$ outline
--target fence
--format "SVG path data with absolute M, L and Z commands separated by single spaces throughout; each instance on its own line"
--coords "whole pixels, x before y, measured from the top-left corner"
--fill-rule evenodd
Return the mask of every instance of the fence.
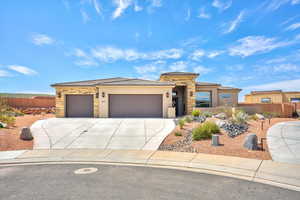
M 0 101 L 4 102 L 10 106 L 16 108 L 50 108 L 55 107 L 55 97 L 46 97 L 38 98 L 40 97 L 26 98 L 18 98 L 4 97 L 0 97 Z

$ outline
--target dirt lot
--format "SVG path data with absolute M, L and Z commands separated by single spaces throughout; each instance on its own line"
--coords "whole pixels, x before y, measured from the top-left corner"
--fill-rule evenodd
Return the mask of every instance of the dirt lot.
M 18 117 L 16 117 L 16 123 L 14 127 L 8 129 L 4 128 L 0 129 L 0 151 L 13 150 L 32 149 L 33 147 L 33 141 L 26 141 L 20 140 L 20 131 L 22 127 L 30 126 L 32 124 L 36 121 L 42 119 L 50 118 L 55 116 L 52 114 L 47 114 L 45 115 L 26 115 Z
M 290 121 L 294 121 L 298 119 L 290 118 L 272 118 L 270 126 L 267 119 L 264 122 L 264 128 L 265 129 L 261 130 L 261 121 L 249 121 L 249 128 L 247 132 L 238 136 L 234 138 L 229 138 L 223 130 L 220 135 L 220 141 L 221 145 L 217 147 L 211 146 L 211 140 L 194 141 L 191 145 L 195 148 L 198 153 L 203 153 L 233 156 L 261 159 L 267 160 L 271 158 L 265 140 L 263 146 L 266 151 L 251 151 L 243 148 L 243 143 L 247 133 L 254 133 L 258 135 L 259 142 L 261 138 L 266 138 L 266 134 L 269 127 L 279 122 Z M 179 130 L 179 127 L 178 127 L 170 134 L 165 139 L 162 144 L 163 145 L 173 144 L 183 139 L 185 135 L 195 127 L 200 124 L 193 122 L 192 123 L 186 124 L 183 130 L 179 131 L 184 135 L 182 136 L 175 136 L 175 132 Z

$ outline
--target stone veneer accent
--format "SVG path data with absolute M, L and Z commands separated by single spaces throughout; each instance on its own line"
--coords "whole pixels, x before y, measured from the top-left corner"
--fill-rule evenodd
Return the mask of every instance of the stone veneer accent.
M 65 87 L 67 86 L 59 87 L 57 85 L 56 90 L 56 117 L 65 117 L 65 113 L 66 95 L 71 94 L 89 94 L 93 95 L 94 111 L 94 117 L 99 117 L 99 100 L 97 99 L 95 94 L 97 93 L 98 89 L 95 87 Z M 61 93 L 61 97 L 59 99 L 58 95 L 59 91 Z
M 186 86 L 185 103 L 186 101 L 186 110 L 187 114 L 191 114 L 195 105 L 195 101 L 196 95 L 195 97 L 196 87 L 196 83 L 195 79 L 197 78 L 197 75 L 161 75 L 160 77 L 160 81 L 170 81 L 175 83 L 177 87 L 178 86 Z M 191 96 L 190 94 L 192 93 L 193 95 Z

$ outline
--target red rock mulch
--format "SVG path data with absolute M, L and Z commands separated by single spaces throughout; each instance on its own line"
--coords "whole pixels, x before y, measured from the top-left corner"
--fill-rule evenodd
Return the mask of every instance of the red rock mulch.
M 211 140 L 193 141 L 192 145 L 197 151 L 199 153 L 215 154 L 220 155 L 233 156 L 260 159 L 267 160 L 271 159 L 265 140 L 263 146 L 265 151 L 251 151 L 243 148 L 243 143 L 247 133 L 254 133 L 258 136 L 259 142 L 261 138 L 266 138 L 266 135 L 268 128 L 277 123 L 287 121 L 293 121 L 298 120 L 291 118 L 272 118 L 270 126 L 267 119 L 264 122 L 264 127 L 261 131 L 261 121 L 249 121 L 249 128 L 247 132 L 233 138 L 228 137 L 225 132 L 222 131 L 219 138 L 221 145 L 217 147 L 211 146 Z M 181 130 L 177 126 L 176 129 L 166 137 L 162 144 L 162 145 L 166 145 L 173 144 L 180 140 L 182 140 L 185 135 L 195 127 L 200 124 L 193 122 L 185 125 L 183 130 Z M 179 131 L 184 135 L 182 136 L 175 136 L 175 131 Z
M 24 127 L 28 126 L 28 127 L 36 121 L 42 119 L 50 118 L 55 116 L 52 114 L 46 114 L 44 115 L 27 115 L 16 117 L 16 122 L 14 127 L 10 128 L 1 128 L 0 131 L 0 151 L 15 150 L 32 149 L 33 147 L 33 141 L 24 141 L 20 139 L 20 131 L 22 127 Z

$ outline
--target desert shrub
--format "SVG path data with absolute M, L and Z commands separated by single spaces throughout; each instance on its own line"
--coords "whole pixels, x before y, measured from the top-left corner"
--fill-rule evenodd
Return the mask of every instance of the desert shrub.
M 210 139 L 212 136 L 212 134 L 219 133 L 220 131 L 219 127 L 213 122 L 208 121 L 195 128 L 192 132 L 193 141 L 194 140 L 199 141 L 197 140 Z
M 255 113 L 254 115 L 250 115 L 249 118 L 251 120 L 255 120 L 255 121 L 259 120 L 259 118 Z
M 262 115 L 266 118 L 270 119 L 276 117 L 280 117 L 280 114 L 275 112 L 263 112 Z
M 202 115 L 208 118 L 208 117 L 212 117 L 213 113 L 206 111 L 202 113 Z
M 184 119 L 180 119 L 178 122 L 180 129 L 182 129 L 185 124 L 185 120 Z
M 232 122 L 238 124 L 245 124 L 249 118 L 248 114 L 244 111 L 243 110 L 239 110 L 235 112 L 233 116 Z
M 191 123 L 192 122 L 192 118 L 188 116 L 186 116 L 184 120 L 188 123 Z
M 14 116 L 10 116 L 1 114 L 0 117 L 0 122 L 7 124 L 9 126 L 13 126 L 15 123 L 15 117 Z
M 232 108 L 230 107 L 225 107 L 221 109 L 221 112 L 226 114 L 227 117 L 231 117 L 233 115 L 232 110 Z
M 175 136 L 182 136 L 182 133 L 180 131 L 176 131 L 175 134 Z
M 201 111 L 199 110 L 193 110 L 192 112 L 192 116 L 195 117 L 199 117 L 201 113 Z

